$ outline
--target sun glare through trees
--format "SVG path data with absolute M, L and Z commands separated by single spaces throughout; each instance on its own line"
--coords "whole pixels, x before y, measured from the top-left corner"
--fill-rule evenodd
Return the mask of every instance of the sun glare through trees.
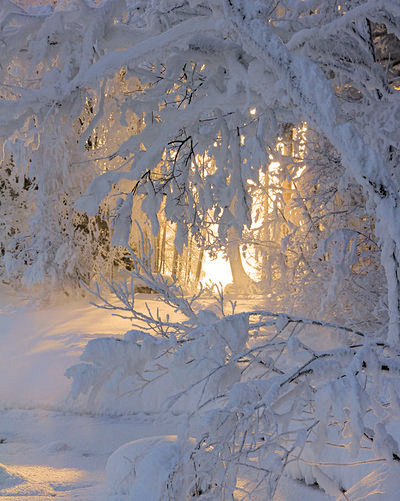
M 292 500 L 301 490 L 300 500 L 372 500 L 381 490 L 388 501 L 397 501 L 400 453 L 400 86 L 400 0 L 59 0 L 54 2 L 1 0 L 0 9 L 0 274 L 5 297 L 24 297 L 41 308 L 55 308 L 59 298 L 84 325 L 91 296 L 103 324 L 94 332 L 60 320 L 50 311 L 47 322 L 57 318 L 57 327 L 35 326 L 21 302 L 23 328 L 34 341 L 24 344 L 20 331 L 13 342 L 14 309 L 5 304 L 4 360 L 11 359 L 10 384 L 0 388 L 0 409 L 47 409 L 119 420 L 129 414 L 138 419 L 140 434 L 127 443 L 127 435 L 103 447 L 100 481 L 107 472 L 107 485 L 97 501 Z M 10 470 L 0 465 L 0 499 L 6 484 L 15 496 L 30 479 L 28 469 L 17 478 Z M 25 373 L 37 387 L 21 393 L 36 395 L 32 402 L 11 399 L 10 393 Z M 42 398 L 56 373 L 71 384 L 59 400 Z M 42 454 L 72 454 L 73 446 L 53 439 Z M 169 425 L 161 437 L 153 433 L 161 422 Z M 150 417 L 155 428 L 144 428 L 143 416 Z M 43 492 L 58 495 L 46 483 Z M 96 460 L 87 459 L 88 472 Z M 60 493 L 68 482 L 60 481 Z

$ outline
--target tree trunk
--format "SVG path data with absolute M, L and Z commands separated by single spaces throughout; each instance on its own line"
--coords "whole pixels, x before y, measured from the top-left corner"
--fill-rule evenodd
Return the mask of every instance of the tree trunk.
M 243 267 L 241 255 L 240 250 L 240 239 L 237 230 L 231 227 L 228 232 L 228 236 L 227 257 L 228 257 L 234 284 L 238 290 L 249 291 L 254 282 L 247 274 Z

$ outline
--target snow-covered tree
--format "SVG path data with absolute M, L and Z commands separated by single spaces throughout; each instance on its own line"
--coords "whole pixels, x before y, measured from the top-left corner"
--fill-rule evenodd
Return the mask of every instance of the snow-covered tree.
M 147 285 L 163 294 L 168 304 L 180 309 L 186 320 L 176 324 L 136 313 L 131 287 L 110 283 L 123 303 L 123 312 L 147 323 L 155 335 L 130 332 L 123 341 L 101 340 L 88 344 L 85 363 L 68 371 L 76 381 L 73 397 L 89 394 L 90 403 L 100 404 L 103 385 L 114 393 L 127 384 L 127 396 L 154 382 L 143 378 L 146 369 L 158 379 L 190 366 L 190 375 L 181 379 L 190 385 L 178 397 L 197 391 L 196 417 L 211 408 L 206 426 L 189 458 L 173 471 L 167 494 L 178 499 L 174 491 L 224 499 L 234 494 L 243 470 L 257 484 L 273 493 L 280 475 L 293 463 L 308 462 L 311 469 L 298 472 L 336 495 L 348 487 L 321 470 L 324 447 L 342 448 L 356 456 L 367 443 L 374 459 L 399 460 L 398 445 L 390 433 L 390 423 L 399 417 L 397 378 L 400 334 L 399 128 L 399 86 L 400 2 L 396 0 L 278 0 L 105 0 L 97 5 L 81 0 L 25 9 L 5 0 L 0 5 L 0 111 L 1 165 L 8 178 L 3 185 L 22 215 L 24 207 L 10 191 L 12 182 L 19 186 L 18 200 L 27 200 L 27 213 L 13 233 L 2 240 L 8 268 L 31 284 L 47 279 L 60 282 L 91 277 L 97 260 L 126 261 Z M 164 273 L 186 280 L 199 278 L 202 252 L 196 246 L 216 252 L 222 248 L 230 258 L 234 280 L 249 292 L 256 289 L 243 267 L 243 254 L 257 255 L 261 265 L 258 288 L 278 293 L 284 314 L 264 311 L 227 316 L 220 293 L 221 315 L 196 307 Z M 289 313 L 289 309 L 308 309 L 319 318 L 312 320 Z M 325 335 L 333 344 L 321 350 L 318 341 Z M 322 315 L 335 316 L 338 323 L 323 322 Z M 27 190 L 21 179 L 31 180 L 35 187 Z M 117 254 L 131 245 L 132 255 Z M 190 477 L 184 464 L 193 464 Z M 105 308 L 115 309 L 105 297 Z M 6 170 L 12 157 L 12 175 Z
M 399 2 L 376 2 L 281 1 L 243 2 L 235 0 L 129 2 L 108 0 L 96 6 L 85 2 L 58 3 L 56 7 L 21 8 L 10 2 L 2 2 L 1 136 L 10 153 L 26 159 L 22 164 L 37 184 L 35 215 L 29 225 L 33 260 L 25 275 L 29 282 L 41 281 L 56 266 L 56 275 L 62 279 L 67 261 L 83 262 L 73 245 L 73 230 L 62 232 L 65 204 L 69 205 L 67 220 L 71 220 L 76 209 L 94 218 L 102 202 L 106 203 L 115 245 L 132 242 L 138 212 L 132 208 L 136 198 L 151 223 L 154 236 L 160 240 L 159 217 L 173 223 L 175 244 L 178 255 L 193 237 L 203 247 L 226 249 L 237 281 L 250 285 L 242 268 L 239 248 L 245 228 L 251 229 L 252 209 L 251 191 L 260 184 L 260 171 L 266 173 L 277 146 L 287 130 L 306 125 L 320 144 L 327 144 L 326 152 L 319 153 L 318 166 L 337 165 L 337 177 L 331 176 L 334 184 L 340 180 L 343 193 L 353 191 L 356 182 L 360 187 L 359 203 L 366 208 L 362 218 L 371 218 L 386 277 L 391 341 L 397 343 L 399 332 L 398 305 L 397 159 L 398 68 L 396 63 Z M 281 181 L 286 177 L 287 191 L 293 188 L 293 174 L 281 157 Z M 301 194 L 303 208 L 321 195 L 318 189 Z M 267 256 L 279 269 L 285 260 L 279 252 Z M 317 242 L 319 232 L 309 231 Z M 92 258 L 84 266 L 93 267 Z M 329 163 L 333 154 L 337 163 Z
M 15 165 L 13 157 L 5 158 L 0 165 L 0 192 L 1 196 L 0 207 L 1 221 L 0 226 L 1 230 L 0 251 L 2 257 L 1 266 L 1 274 L 3 278 L 6 274 L 10 278 L 16 278 L 12 265 L 21 258 L 27 264 L 30 258 L 27 244 L 25 236 L 28 226 L 27 213 L 31 204 L 32 196 L 32 192 L 35 188 L 35 183 L 29 178 L 22 174 Z

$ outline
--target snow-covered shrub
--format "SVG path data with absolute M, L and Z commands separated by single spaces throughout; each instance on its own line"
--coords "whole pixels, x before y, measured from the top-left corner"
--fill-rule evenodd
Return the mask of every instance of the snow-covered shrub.
M 175 348 L 168 339 L 158 339 L 145 332 L 134 330 L 127 332 L 123 339 L 109 338 L 96 339 L 89 342 L 81 358 L 83 362 L 68 369 L 66 373 L 67 377 L 73 378 L 73 384 L 69 399 L 72 405 L 86 411 L 114 414 L 145 412 L 150 413 L 159 413 L 165 405 L 165 399 L 168 394 L 172 395 L 175 389 L 184 389 L 186 383 L 179 378 L 175 379 L 175 374 L 171 369 L 173 365 L 173 357 L 170 352 Z M 179 410 L 183 411 L 193 409 L 193 405 L 184 400 Z M 185 375 L 186 382 L 190 374 Z
M 123 339 L 100 339 L 90 341 L 82 357 L 84 363 L 70 368 L 66 373 L 75 380 L 70 398 L 101 411 L 117 411 L 168 410 L 188 413 L 186 426 L 180 437 L 185 443 L 189 436 L 195 440 L 193 448 L 184 453 L 170 473 L 165 499 L 186 499 L 190 494 L 205 499 L 229 499 L 238 494 L 245 499 L 256 499 L 256 495 L 272 498 L 280 478 L 286 474 L 318 486 L 332 496 L 339 496 L 369 472 L 374 462 L 398 462 L 400 457 L 398 427 L 400 415 L 399 370 L 398 353 L 380 337 L 359 329 L 293 315 L 262 310 L 226 313 L 220 296 L 218 309 L 204 306 L 202 295 L 188 299 L 176 285 L 167 285 L 163 277 L 153 273 L 147 265 L 150 259 L 139 260 L 133 255 L 136 275 L 160 294 L 167 304 L 174 307 L 184 317 L 178 322 L 157 314 L 136 312 L 133 286 L 108 282 L 120 303 L 114 303 L 97 289 L 96 294 L 100 306 L 118 315 L 131 318 L 135 324 L 147 325 L 147 332 L 136 330 L 128 332 Z M 351 477 L 336 468 L 336 464 L 352 464 Z
M 285 300 L 289 289 L 294 310 L 318 318 L 327 318 L 346 325 L 368 325 L 369 329 L 381 329 L 387 322 L 386 308 L 382 300 L 387 293 L 378 240 L 374 234 L 376 218 L 366 210 L 367 200 L 362 190 L 347 173 L 338 153 L 323 136 L 310 128 L 302 132 L 305 145 L 304 154 L 293 161 L 292 155 L 280 156 L 283 167 L 276 175 L 280 177 L 275 190 L 280 200 L 280 211 L 276 208 L 275 213 L 280 218 L 284 233 L 280 241 L 284 258 L 279 266 L 284 279 L 268 283 L 269 289 L 278 289 Z M 296 147 L 296 140 L 291 140 L 292 149 Z M 279 253 L 271 252 L 271 260 Z M 291 184 L 285 183 L 285 179 L 291 180 Z
M 198 435 L 198 448 L 193 450 L 193 460 L 206 467 L 196 470 L 207 485 L 213 485 L 211 499 L 229 499 L 239 490 L 250 499 L 265 495 L 270 499 L 282 474 L 289 473 L 310 483 L 316 483 L 330 495 L 338 496 L 365 474 L 364 463 L 384 460 L 390 462 L 399 459 L 398 443 L 391 434 L 391 426 L 399 421 L 399 408 L 392 403 L 398 400 L 397 377 L 397 356 L 381 343 L 372 339 L 366 334 L 331 325 L 285 315 L 258 312 L 248 314 L 250 331 L 255 330 L 256 334 L 243 351 L 239 352 L 224 364 L 223 370 L 235 362 L 242 368 L 240 381 L 232 380 L 229 390 L 216 393 L 213 398 L 200 403 L 198 413 L 202 414 L 203 434 Z M 350 478 L 329 465 L 354 463 L 354 457 L 359 459 L 360 472 L 353 469 Z M 333 452 L 337 447 L 342 454 Z
M 198 303 L 198 294 L 189 300 L 183 296 L 182 289 L 160 275 L 155 275 L 147 268 L 147 275 L 139 274 L 139 261 L 145 268 L 146 259 L 140 261 L 132 254 L 136 271 L 142 282 L 163 295 L 163 299 L 169 307 L 174 306 L 184 320 L 180 322 L 171 322 L 168 317 L 163 318 L 159 312 L 154 316 L 150 310 L 145 314 L 135 311 L 133 283 L 120 285 L 115 282 L 107 282 L 122 304 L 116 306 L 97 291 L 96 296 L 104 303 L 99 305 L 112 311 L 120 310 L 119 315 L 133 319 L 142 330 L 137 328 L 129 331 L 121 338 L 100 338 L 89 341 L 81 357 L 82 362 L 66 370 L 66 376 L 74 380 L 69 398 L 71 405 L 88 411 L 109 413 L 144 412 L 159 412 L 171 407 L 174 412 L 194 413 L 200 401 L 227 389 L 233 380 L 240 380 L 240 366 L 221 367 L 227 358 L 246 344 L 249 335 L 246 316 L 218 316 L 214 309 L 201 307 Z M 210 374 L 201 386 L 197 384 L 204 374 Z M 188 386 L 192 386 L 191 391 L 187 391 Z M 196 311 L 194 306 L 202 308 Z
M 141 439 L 125 444 L 118 449 L 109 457 L 106 467 L 108 488 L 111 495 L 125 495 L 129 499 L 135 500 L 158 501 L 164 498 L 170 479 L 170 472 L 175 469 L 190 446 L 190 441 L 186 444 L 181 443 L 175 434 Z M 179 497 L 174 499 L 178 501 Z

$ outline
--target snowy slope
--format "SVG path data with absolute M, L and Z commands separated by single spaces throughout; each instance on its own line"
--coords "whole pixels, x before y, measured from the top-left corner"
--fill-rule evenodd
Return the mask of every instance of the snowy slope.
M 176 423 L 168 419 L 154 421 L 151 417 L 142 415 L 117 418 L 86 416 L 34 409 L 28 410 L 12 409 L 0 412 L 0 446 L 0 499 L 11 501 L 47 501 L 52 498 L 67 501 L 128 501 L 129 497 L 121 495 L 117 496 L 107 490 L 105 478 L 105 468 L 107 460 L 111 453 L 127 442 L 145 437 L 167 435 L 176 432 Z M 327 501 L 331 499 L 318 489 L 308 487 L 289 479 L 283 479 L 274 501 Z M 142 480 L 141 485 L 154 485 L 159 479 L 155 468 L 147 470 L 147 474 Z M 148 501 L 148 497 L 139 499 L 134 498 L 135 501 Z

